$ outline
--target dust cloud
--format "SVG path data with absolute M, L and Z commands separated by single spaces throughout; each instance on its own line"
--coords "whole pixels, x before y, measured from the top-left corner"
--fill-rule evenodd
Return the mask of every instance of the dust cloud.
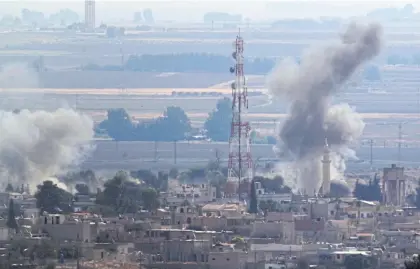
M 320 160 L 326 138 L 333 153 L 333 164 L 332 178 L 338 175 L 345 167 L 345 159 L 350 156 L 354 156 L 354 152 L 350 151 L 349 145 L 360 137 L 365 125 L 361 117 L 346 103 L 332 105 L 332 98 L 349 79 L 354 72 L 363 64 L 379 54 L 382 44 L 382 27 L 377 24 L 362 24 L 352 23 L 342 35 L 339 41 L 324 47 L 310 50 L 302 56 L 300 64 L 288 59 L 280 63 L 268 77 L 268 87 L 271 94 L 275 97 L 286 99 L 291 107 L 287 117 L 280 127 L 278 151 L 282 155 L 292 158 L 298 172 L 298 182 L 299 188 L 308 193 L 317 192 L 320 186 L 321 176 Z

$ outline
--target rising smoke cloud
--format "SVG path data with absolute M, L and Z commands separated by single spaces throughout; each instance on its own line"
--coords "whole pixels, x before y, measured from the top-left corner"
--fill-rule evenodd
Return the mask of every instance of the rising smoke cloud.
M 20 186 L 20 184 L 29 184 L 32 190 L 38 184 L 47 179 L 63 172 L 71 166 L 76 165 L 91 151 L 90 142 L 93 138 L 93 123 L 90 118 L 73 110 L 65 109 L 59 109 L 53 112 L 39 111 L 32 112 L 27 110 L 23 110 L 18 113 L 4 111 L 0 111 L 0 164 L 3 178 L 0 181 L 4 183 L 10 182 L 15 185 Z
M 289 114 L 281 126 L 279 135 L 281 142 L 278 149 L 281 153 L 291 157 L 295 160 L 301 171 L 300 185 L 313 187 L 314 179 L 320 181 L 319 157 L 322 153 L 326 137 L 330 146 L 338 152 L 349 152 L 348 145 L 359 137 L 363 133 L 364 123 L 361 117 L 347 104 L 331 105 L 332 97 L 351 76 L 359 66 L 376 56 L 380 52 L 382 31 L 380 25 L 372 24 L 364 25 L 353 23 L 347 29 L 338 42 L 320 49 L 312 50 L 303 55 L 300 65 L 289 59 L 279 64 L 268 78 L 268 87 L 273 96 L 288 99 L 290 106 Z
M 52 111 L 30 111 L 23 108 L 42 106 L 43 102 L 43 93 L 30 91 L 39 87 L 39 76 L 29 63 L 11 63 L 0 67 L 0 88 L 2 92 L 2 101 L 0 101 L 0 186 L 10 183 L 16 187 L 29 183 L 31 190 L 35 190 L 36 186 L 46 180 L 51 180 L 63 189 L 68 189 L 65 183 L 59 181 L 56 177 L 81 162 L 93 149 L 90 143 L 94 137 L 93 126 L 93 121 L 87 116 L 70 109 L 60 109 Z M 23 109 L 18 113 L 10 112 L 16 109 Z

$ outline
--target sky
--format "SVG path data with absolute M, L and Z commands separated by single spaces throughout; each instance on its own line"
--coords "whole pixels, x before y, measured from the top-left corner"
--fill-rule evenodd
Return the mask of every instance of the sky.
M 407 2 L 405 1 L 383 1 L 343 0 L 325 1 L 309 0 L 291 1 L 281 0 L 266 2 L 268 1 L 256 0 L 249 1 L 233 0 L 226 1 L 218 0 L 192 0 L 188 1 L 166 0 L 141 1 L 137 0 L 96 0 L 97 17 L 99 21 L 131 19 L 133 12 L 140 11 L 145 8 L 152 8 L 155 16 L 156 20 L 200 21 L 204 13 L 210 11 L 220 11 L 234 13 L 240 13 L 253 20 L 276 19 L 296 17 L 317 18 L 321 16 L 336 17 L 347 17 L 363 15 L 375 8 L 397 7 L 402 8 L 405 4 L 410 3 L 420 8 L 420 0 Z M 63 8 L 69 8 L 74 10 L 82 15 L 84 8 L 84 0 L 75 0 L 71 1 L 67 0 L 41 1 L 35 0 L 11 0 L 0 2 L 0 15 L 6 14 L 19 15 L 22 8 L 26 8 L 41 11 L 47 14 L 53 13 Z

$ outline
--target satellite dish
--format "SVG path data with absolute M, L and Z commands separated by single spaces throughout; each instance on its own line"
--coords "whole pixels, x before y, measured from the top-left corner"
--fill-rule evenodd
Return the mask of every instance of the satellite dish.
M 235 68 L 234 67 L 230 67 L 230 72 L 233 73 L 235 72 Z

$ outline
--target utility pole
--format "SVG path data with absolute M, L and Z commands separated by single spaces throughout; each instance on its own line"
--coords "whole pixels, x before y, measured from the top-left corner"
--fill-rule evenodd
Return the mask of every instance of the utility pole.
M 75 94 L 77 95 L 74 97 L 76 97 L 75 104 L 75 110 L 77 111 L 79 106 L 78 102 L 79 104 L 79 94 Z
M 398 163 L 400 166 L 401 158 L 401 149 L 402 133 L 402 124 L 400 121 L 398 128 L 399 129 L 398 132 Z
M 154 160 L 156 163 L 158 158 L 157 154 L 158 150 L 158 145 L 156 140 L 154 143 Z
M 174 140 L 174 145 L 173 143 L 174 149 L 174 164 L 177 164 L 177 142 L 178 141 Z

